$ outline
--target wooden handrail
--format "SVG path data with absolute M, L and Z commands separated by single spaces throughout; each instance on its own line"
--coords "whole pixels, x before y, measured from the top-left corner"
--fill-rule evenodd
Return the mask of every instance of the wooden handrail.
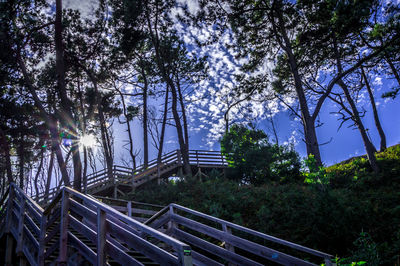
M 112 170 L 115 182 L 118 184 L 119 180 L 123 179 L 123 182 L 131 180 L 133 182 L 135 179 L 139 179 L 158 171 L 160 167 L 158 160 L 154 159 L 149 162 L 146 168 L 142 165 L 135 169 L 124 166 L 116 165 L 113 166 Z M 212 166 L 225 167 L 228 165 L 224 155 L 219 151 L 195 150 L 189 150 L 189 163 L 198 167 L 214 167 Z M 107 169 L 103 169 L 87 175 L 87 191 L 107 182 L 110 182 Z M 175 150 L 163 155 L 160 162 L 163 165 L 167 165 L 175 163 L 179 163 L 181 161 L 180 154 L 180 150 Z M 58 192 L 58 188 L 50 188 L 48 199 L 51 199 Z M 44 192 L 38 194 L 38 199 L 41 201 L 44 197 Z
M 228 226 L 233 229 L 247 233 L 264 239 L 269 241 L 289 247 L 297 250 L 323 258 L 333 258 L 333 256 L 329 254 L 322 252 L 306 247 L 297 244 L 292 242 L 288 241 L 269 235 L 247 228 L 209 215 L 193 210 L 177 204 L 172 203 L 170 206 L 177 209 L 205 219 L 219 223 L 219 224 Z

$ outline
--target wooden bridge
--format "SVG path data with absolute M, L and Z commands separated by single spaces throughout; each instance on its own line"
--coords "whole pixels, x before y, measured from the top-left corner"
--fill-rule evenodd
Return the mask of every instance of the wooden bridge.
M 124 195 L 129 192 L 146 183 L 155 180 L 161 181 L 173 176 L 178 176 L 182 177 L 183 160 L 180 150 L 176 150 L 162 156 L 160 162 L 156 159 L 149 162 L 147 166 L 141 165 L 135 169 L 123 166 L 114 165 L 111 171 L 111 177 L 107 168 L 88 175 L 86 183 L 82 185 L 82 190 L 87 194 L 103 196 L 110 196 L 116 198 L 120 195 Z M 196 177 L 202 178 L 209 170 L 221 170 L 227 167 L 228 163 L 220 151 L 189 150 L 189 162 Z M 49 191 L 48 198 L 52 198 L 58 193 L 58 188 L 54 188 Z M 38 196 L 41 201 L 44 197 L 43 193 Z
M 178 173 L 181 166 L 179 151 L 164 155 L 161 166 L 151 161 L 148 168 L 132 170 L 128 168 L 115 167 L 111 181 L 104 170 L 91 175 L 85 188 L 86 195 L 66 186 L 51 195 L 52 200 L 43 207 L 29 197 L 15 184 L 11 183 L 5 195 L 0 201 L 0 264 L 8 265 L 184 265 L 318 265 L 323 262 L 331 266 L 331 255 L 287 241 L 172 203 L 168 207 L 100 196 L 108 191 L 110 186 L 117 195 L 127 187 L 131 189 L 157 178 L 161 179 Z M 202 170 L 226 167 L 226 162 L 221 153 L 192 151 L 190 163 L 199 176 Z

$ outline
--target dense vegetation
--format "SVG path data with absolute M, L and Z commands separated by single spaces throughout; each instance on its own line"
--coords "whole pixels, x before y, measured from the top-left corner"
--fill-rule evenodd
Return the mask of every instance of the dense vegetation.
M 197 180 L 183 181 L 174 181 L 162 186 L 149 186 L 129 196 L 139 201 L 163 204 L 174 202 L 239 224 L 338 256 L 343 264 L 358 261 L 366 261 L 370 265 L 393 265 L 399 261 L 400 236 L 400 149 L 400 144 L 389 148 L 384 152 L 376 154 L 378 163 L 382 170 L 380 174 L 374 174 L 366 159 L 361 157 L 311 172 L 313 159 L 305 161 L 309 166 L 302 170 L 298 179 L 290 182 L 277 182 L 269 179 L 261 185 L 244 184 L 228 174 L 225 179 L 215 174 L 210 174 L 210 178 L 203 182 Z M 311 176 L 320 178 L 321 182 L 303 182 Z

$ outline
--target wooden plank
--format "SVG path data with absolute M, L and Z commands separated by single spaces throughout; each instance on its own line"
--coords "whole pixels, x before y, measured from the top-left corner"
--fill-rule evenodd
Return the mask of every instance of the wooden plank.
M 59 248 L 59 244 L 57 241 L 54 243 L 48 248 L 46 250 L 43 257 L 44 257 L 44 260 L 57 250 Z
M 125 243 L 132 248 L 138 251 L 147 257 L 148 257 L 157 262 L 161 263 L 165 263 L 173 265 L 177 263 L 178 259 L 171 254 L 165 251 L 157 246 L 138 236 L 130 232 L 126 229 L 117 225 L 111 221 L 107 221 L 110 230 L 110 234 L 114 235 L 116 238 Z
M 51 215 L 50 218 L 48 215 L 47 222 L 49 228 L 53 223 L 55 223 L 56 220 L 60 219 L 61 210 L 61 206 L 60 208 L 55 209 Z
M 24 227 L 24 234 L 27 238 L 28 239 L 32 242 L 31 243 L 35 248 L 37 251 L 39 248 L 39 244 L 38 240 L 34 237 L 31 231 L 25 226 Z
M 26 215 L 25 217 L 25 221 L 27 225 L 32 230 L 35 235 L 39 237 L 40 235 L 40 229 L 29 216 Z
M 67 254 L 68 246 L 67 248 L 68 238 L 68 215 L 70 195 L 66 190 L 65 187 L 62 192 L 61 213 L 60 231 L 59 250 L 59 263 L 67 263 Z
M 80 215 L 84 217 L 92 222 L 96 221 L 97 217 L 96 213 L 92 210 L 85 206 L 79 203 L 72 199 L 70 199 L 70 210 L 76 214 Z
M 69 244 L 77 249 L 80 253 L 82 255 L 91 263 L 94 264 L 96 263 L 96 253 L 81 241 L 74 235 L 70 232 L 68 232 L 68 234 Z
M 60 227 L 58 226 L 54 226 L 54 227 L 51 232 L 48 233 L 44 239 L 44 243 L 45 245 L 52 239 L 60 232 Z
M 151 215 L 151 216 L 157 213 L 157 211 L 142 209 L 137 208 L 133 208 L 132 210 L 133 214 L 140 214 Z
M 218 256 L 238 265 L 261 266 L 263 265 L 254 261 L 237 254 L 231 252 L 227 250 L 216 245 L 210 243 L 202 239 L 176 228 L 172 228 L 172 234 L 179 239 L 207 251 L 208 252 Z
M 34 257 L 29 250 L 27 246 L 24 246 L 22 251 L 24 254 L 26 258 L 27 259 L 31 266 L 35 266 L 37 265 L 36 261 Z
M 200 266 L 224 266 L 224 264 L 222 264 L 205 256 L 198 252 L 194 251 L 192 251 L 192 255 L 193 259 L 195 265 Z
M 107 241 L 106 244 L 106 250 L 107 252 L 110 256 L 111 257 L 122 265 L 144 266 L 145 265 L 141 263 L 114 245 Z
M 47 223 L 47 217 L 48 216 L 44 215 L 42 217 L 40 228 L 39 246 L 38 255 L 38 265 L 40 266 L 44 266 L 44 257 L 45 245 L 44 240 L 46 235 Z
M 122 221 L 135 229 L 152 236 L 157 239 L 166 243 L 178 250 L 182 249 L 180 248 L 187 245 L 173 238 L 163 234 L 156 230 L 150 227 L 144 225 L 137 221 L 132 218 L 122 214 L 116 210 L 109 206 L 103 203 L 97 201 L 68 187 L 65 187 L 64 190 L 65 191 L 72 194 L 76 197 L 80 198 L 85 201 L 90 202 L 94 206 L 103 210 L 109 214 L 117 219 Z
M 153 223 L 147 224 L 153 228 L 157 229 L 161 227 L 170 221 L 170 217 L 169 213 L 164 214 L 166 215 L 160 217 L 160 218 L 156 220 Z
M 105 265 L 106 263 L 106 256 L 105 252 L 106 238 L 107 231 L 106 220 L 106 213 L 105 211 L 98 208 L 97 213 L 97 261 L 97 265 Z
M 27 205 L 26 203 L 25 209 L 26 207 L 26 212 L 31 216 L 34 218 L 37 223 L 40 223 L 41 219 L 42 213 L 39 212 L 28 203 Z
M 229 222 L 209 215 L 187 208 L 174 203 L 170 204 L 175 208 L 208 220 L 218 222 L 216 223 L 225 224 L 231 228 L 237 230 L 268 240 L 286 246 L 314 255 L 320 257 L 326 258 L 330 258 L 333 256 L 328 254 L 315 250 L 293 243 L 288 241 L 271 236 L 251 229 Z
M 237 247 L 259 256 L 275 262 L 279 263 L 283 265 L 316 265 L 286 254 L 264 246 L 258 244 L 236 236 L 227 233 L 200 223 L 178 215 L 174 214 L 171 217 L 171 219 L 184 226 L 188 228 L 196 231 L 210 236 L 219 240 L 224 241 L 230 245 Z
M 25 214 L 26 200 L 24 199 L 22 199 L 20 211 L 19 216 L 18 227 L 18 231 L 17 246 L 16 251 L 17 255 L 22 252 L 23 243 L 24 223 Z

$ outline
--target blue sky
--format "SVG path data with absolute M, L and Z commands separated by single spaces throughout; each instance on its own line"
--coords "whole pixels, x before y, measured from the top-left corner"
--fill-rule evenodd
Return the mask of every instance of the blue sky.
M 240 66 L 244 61 L 234 59 L 235 51 L 226 49 L 226 44 L 233 42 L 230 32 L 223 34 L 219 42 L 200 48 L 195 46 L 195 38 L 206 40 L 212 33 L 212 27 L 198 29 L 177 23 L 176 28 L 183 39 L 188 45 L 190 53 L 202 56 L 207 55 L 209 59 L 208 79 L 202 82 L 194 88 L 194 92 L 185 98 L 190 102 L 195 102 L 187 105 L 190 130 L 190 149 L 210 149 L 219 150 L 219 140 L 224 129 L 223 114 L 229 104 L 235 100 L 228 97 L 229 93 L 235 85 L 232 76 L 240 72 Z M 338 132 L 339 122 L 333 113 L 338 108 L 328 99 L 324 104 L 319 117 L 323 125 L 317 129 L 319 143 L 331 142 L 321 147 L 322 159 L 327 166 L 354 156 L 365 154 L 361 137 L 357 129 L 348 127 L 351 122 L 346 122 Z M 277 101 L 263 102 L 255 101 L 233 108 L 231 114 L 232 120 L 242 122 L 251 122 L 270 134 L 267 107 L 272 113 L 277 129 L 280 143 L 293 143 L 301 156 L 306 156 L 305 146 L 302 140 L 302 128 L 300 122 L 289 115 L 289 111 Z M 378 105 L 378 110 L 383 128 L 386 134 L 388 146 L 400 143 L 400 97 L 393 99 L 382 99 L 380 95 L 394 85 L 393 80 L 387 80 L 383 77 L 375 76 L 371 80 Z M 379 137 L 374 122 L 370 105 L 366 93 L 362 93 L 358 106 L 367 110 L 363 121 L 375 146 L 379 149 Z M 121 158 L 128 159 L 128 153 L 122 146 L 128 138 L 124 127 L 116 121 L 114 125 L 116 163 L 121 163 Z M 88 16 L 96 4 L 96 0 L 87 1 L 83 6 L 80 1 L 66 0 L 66 6 L 80 10 L 84 16 Z M 139 121 L 133 121 L 134 131 L 135 148 L 139 153 L 141 159 L 143 133 Z M 167 132 L 164 151 L 167 152 L 178 148 L 177 141 L 174 128 L 170 127 Z M 199 8 L 196 0 L 181 0 L 177 2 L 189 6 L 189 11 L 195 13 Z M 161 99 L 152 99 L 149 104 L 156 108 L 160 108 Z M 273 67 L 272 63 L 267 61 L 260 71 L 270 71 Z M 243 116 L 242 111 L 246 104 L 254 111 Z M 150 160 L 156 157 L 156 150 L 150 145 Z M 171 17 L 181 13 L 182 9 L 178 7 L 172 11 Z M 261 100 L 265 95 L 256 95 L 255 99 Z M 293 102 L 293 97 L 285 100 Z

